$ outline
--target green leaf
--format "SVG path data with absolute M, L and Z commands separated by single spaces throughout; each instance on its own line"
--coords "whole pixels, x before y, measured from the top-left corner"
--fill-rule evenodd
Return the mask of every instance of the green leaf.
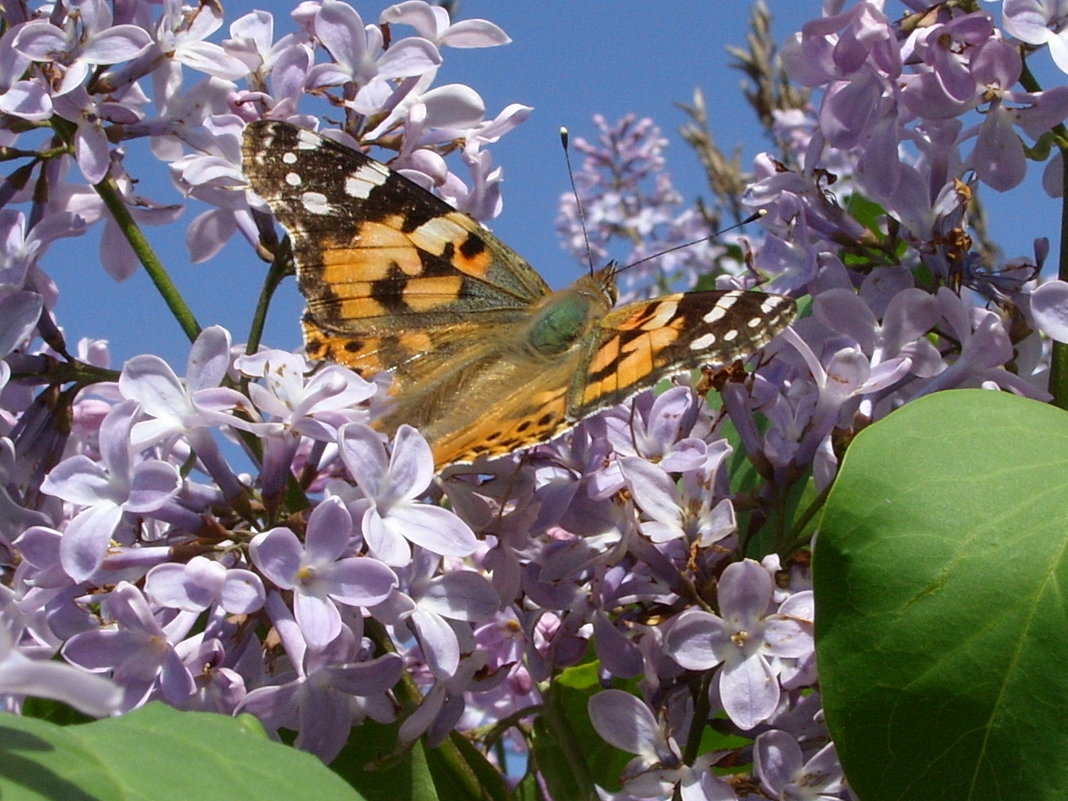
M 354 729 L 346 746 L 331 766 L 369 801 L 440 801 L 422 744 L 418 742 L 409 750 L 398 754 L 397 724 L 385 725 L 366 719 L 358 728 Z
M 224 798 L 228 801 L 290 801 L 294 798 L 328 799 L 332 801 L 364 801 L 314 756 L 269 741 L 257 721 L 247 715 L 236 718 L 208 713 L 182 712 L 156 702 L 123 716 L 64 728 L 45 721 L 6 714 L 0 715 L 0 794 L 4 801 L 59 799 L 66 801 L 187 801 L 191 798 Z
M 1068 414 L 1051 406 L 994 391 L 960 390 L 937 393 L 909 404 L 862 432 L 850 446 L 826 507 L 814 558 L 817 649 L 826 719 L 851 785 L 862 801 L 1056 799 L 1068 798 L 1068 608 L 1068 519 Z

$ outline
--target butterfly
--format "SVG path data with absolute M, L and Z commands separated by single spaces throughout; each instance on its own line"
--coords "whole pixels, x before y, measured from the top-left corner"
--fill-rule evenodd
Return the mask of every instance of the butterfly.
M 667 376 L 704 364 L 723 364 L 753 354 L 793 319 L 796 304 L 788 297 L 748 291 L 694 291 L 616 306 L 613 266 L 585 275 L 565 290 L 553 291 L 535 270 L 480 223 L 394 171 L 358 151 L 286 122 L 265 120 L 249 123 L 243 137 L 243 169 L 252 190 L 265 201 L 290 235 L 299 286 L 308 304 L 302 320 L 307 357 L 338 362 L 367 377 L 385 370 L 392 375 L 390 409 L 373 424 L 389 435 L 405 422 L 419 429 L 431 446 L 437 468 L 503 455 L 548 441 L 598 411 L 617 404 Z

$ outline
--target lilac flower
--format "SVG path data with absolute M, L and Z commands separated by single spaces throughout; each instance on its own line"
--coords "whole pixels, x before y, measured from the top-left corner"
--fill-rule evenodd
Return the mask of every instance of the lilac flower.
M 756 739 L 754 749 L 754 774 L 773 799 L 803 799 L 807 801 L 836 801 L 843 786 L 843 775 L 833 744 L 828 744 L 805 762 L 797 737 L 780 730 L 764 732 Z
M 439 46 L 443 45 L 461 48 L 491 47 L 511 43 L 510 39 L 501 28 L 485 19 L 466 19 L 452 24 L 446 9 L 421 0 L 404 0 L 385 9 L 380 16 L 381 23 L 406 24 L 415 28 L 421 37 Z
M 264 384 L 250 384 L 249 395 L 258 409 L 273 418 L 269 425 L 256 427 L 261 433 L 277 433 L 289 428 L 298 433 L 316 439 L 335 439 L 339 428 L 354 417 L 351 408 L 375 395 L 376 387 L 352 371 L 337 365 L 327 365 L 310 376 L 308 362 L 300 355 L 278 350 L 264 350 L 254 355 L 241 357 L 235 361 L 235 367 L 246 375 L 263 378 Z
M 1050 55 L 1059 69 L 1068 74 L 1068 31 L 1066 27 L 1068 16 L 1063 0 L 1004 0 L 1002 6 L 1003 24 L 1006 32 L 1026 43 L 1038 46 L 1046 43 L 1049 47 Z
M 170 165 L 173 180 L 190 196 L 213 207 L 194 217 L 187 230 L 186 244 L 193 262 L 199 263 L 215 257 L 235 232 L 240 231 L 249 241 L 255 241 L 258 232 L 245 196 L 233 190 L 246 184 L 241 168 L 240 138 L 246 122 L 236 115 L 219 113 L 203 120 L 193 112 L 204 109 L 203 93 L 198 93 L 199 102 L 182 124 L 169 126 L 168 142 L 161 141 L 162 137 L 155 139 L 155 145 L 158 151 L 182 148 L 181 142 L 201 144 L 200 140 L 206 137 L 211 140 L 196 152 L 175 158 Z M 175 109 L 169 113 L 172 122 L 184 114 L 183 109 Z M 224 95 L 227 103 L 233 100 L 228 90 Z
M 444 741 L 464 713 L 466 706 L 465 694 L 476 690 L 477 676 L 483 672 L 488 660 L 488 654 L 473 648 L 473 640 L 463 650 L 458 667 L 452 675 L 437 677 L 418 708 L 403 721 L 398 732 L 398 739 L 402 745 L 407 746 L 426 733 L 429 746 L 435 747 Z M 492 687 L 505 678 L 505 671 L 499 671 L 485 680 Z
M 27 340 L 35 330 L 43 307 L 43 298 L 36 292 L 16 291 L 0 298 L 0 360 L 4 358 Z M 6 361 L 0 361 L 0 390 L 2 391 L 10 374 L 10 368 Z
M 308 74 L 308 85 L 314 87 L 333 86 L 348 83 L 356 84 L 359 88 L 352 102 L 353 108 L 360 113 L 369 114 L 380 111 L 393 91 L 388 79 L 416 76 L 437 68 L 441 63 L 441 57 L 433 43 L 418 37 L 410 37 L 392 43 L 388 50 L 384 50 L 381 29 L 376 26 L 365 26 L 360 16 L 351 6 L 338 0 L 324 0 L 314 22 L 317 37 L 334 59 L 334 63 L 317 65 Z
M 1059 342 L 1068 343 L 1068 282 L 1060 280 L 1052 280 L 1046 282 L 1032 292 L 1030 296 L 1031 311 L 1039 328 L 1046 334 Z
M 365 425 L 353 423 L 342 427 L 339 436 L 339 455 L 353 479 L 370 502 L 363 514 L 360 526 L 363 536 L 373 553 L 389 565 L 404 565 L 411 559 L 410 541 L 442 556 L 466 556 L 474 552 L 478 544 L 474 534 L 464 522 L 446 509 L 415 501 L 428 490 L 434 473 L 434 463 L 429 445 L 415 429 L 407 425 L 399 426 L 388 461 L 379 435 Z
M 481 575 L 471 570 L 456 569 L 437 575 L 442 561 L 441 557 L 424 549 L 418 549 L 413 556 L 406 593 L 396 592 L 382 604 L 372 610 L 376 617 L 394 625 L 405 622 L 416 636 L 431 672 L 437 678 L 451 677 L 458 670 L 461 654 L 460 641 L 450 621 L 477 622 L 491 617 L 500 605 L 500 600 L 491 583 Z
M 46 85 L 41 80 L 19 80 L 11 81 L 3 80 L 9 76 L 3 74 L 6 66 L 0 57 L 0 112 L 32 122 L 43 122 L 53 114 L 53 101 Z M 0 53 L 5 52 L 18 59 L 21 55 L 14 51 L 11 43 L 19 29 L 11 27 L 0 38 Z M 13 74 L 21 76 L 23 70 Z
M 381 723 L 390 722 L 395 716 L 394 706 L 385 694 L 400 678 L 403 671 L 402 659 L 393 653 L 369 659 L 348 627 L 323 650 L 304 651 L 294 633 L 295 626 L 284 605 L 276 596 L 268 604 L 272 609 L 271 617 L 282 638 L 295 669 L 279 684 L 257 688 L 247 694 L 237 711 L 255 714 L 268 729 L 287 728 L 299 732 L 293 745 L 316 755 L 325 762 L 332 762 L 348 739 L 352 726 L 368 716 Z
M 42 218 L 27 231 L 24 212 L 4 207 L 0 212 L 0 242 L 4 243 L 0 256 L 0 288 L 19 290 L 27 287 L 27 281 L 32 280 L 37 263 L 45 254 L 52 241 L 64 237 L 78 236 L 85 232 L 85 221 L 73 213 L 59 213 Z
M 56 96 L 66 94 L 82 84 L 93 66 L 114 64 L 135 58 L 150 46 L 151 40 L 147 32 L 135 25 L 112 25 L 113 18 L 110 5 L 104 0 L 74 0 L 72 11 L 64 19 L 64 27 L 60 28 L 45 20 L 36 20 L 24 23 L 11 45 L 26 57 L 38 62 L 51 62 L 62 68 L 62 74 L 55 91 Z
M 201 331 L 190 352 L 184 387 L 167 363 L 153 355 L 136 356 L 125 364 L 119 379 L 119 389 L 126 398 L 137 401 L 151 419 L 136 423 L 131 434 L 137 447 L 161 443 L 168 451 L 180 437 L 186 439 L 228 498 L 235 498 L 243 492 L 243 488 L 228 466 L 209 430 L 213 426 L 224 424 L 247 430 L 249 424 L 229 413 L 233 410 L 249 408 L 248 399 L 236 390 L 218 386 L 226 376 L 230 361 L 230 334 L 219 326 L 212 326 Z
M 813 649 L 811 621 L 791 617 L 787 606 L 808 603 L 801 593 L 788 600 L 776 615 L 767 614 L 774 586 L 770 575 L 758 562 L 748 559 L 727 566 L 722 574 L 716 592 L 722 617 L 697 609 L 689 609 L 674 619 L 666 637 L 665 647 L 669 655 L 685 668 L 692 670 L 708 670 L 722 664 L 716 678 L 719 693 L 725 712 L 742 729 L 749 729 L 771 716 L 779 702 L 780 687 L 769 657 L 799 658 L 808 655 Z
M 677 743 L 667 735 L 647 705 L 630 693 L 610 689 L 592 696 L 587 704 L 590 720 L 598 734 L 616 748 L 638 756 L 625 767 L 622 777 L 625 789 L 636 796 L 668 798 L 677 784 L 682 801 L 733 801 L 737 797 L 729 784 L 711 773 L 710 766 L 721 757 L 717 754 L 705 754 L 698 758 L 692 767 L 684 764 Z
M 160 564 L 150 570 L 145 579 L 145 590 L 149 597 L 161 605 L 185 611 L 199 612 L 217 604 L 229 614 L 251 614 L 263 606 L 265 594 L 262 582 L 256 574 L 240 568 L 228 568 L 222 563 L 197 555 L 184 565 L 174 563 Z
M 175 61 L 221 79 L 235 79 L 247 74 L 248 69 L 242 61 L 230 55 L 220 46 L 204 40 L 222 25 L 222 7 L 216 4 L 207 3 L 199 4 L 191 14 L 183 5 L 181 0 L 164 0 L 164 12 L 160 20 L 156 36 L 159 50 Z
M 306 640 L 314 649 L 322 649 L 340 634 L 343 624 L 336 604 L 355 606 L 372 606 L 383 601 L 397 584 L 397 577 L 390 568 L 376 559 L 343 555 L 349 548 L 352 535 L 352 521 L 348 511 L 338 498 L 329 498 L 315 508 L 309 517 L 304 542 L 289 528 L 275 528 L 254 537 L 250 545 L 250 555 L 257 568 L 279 588 L 293 591 L 295 619 Z
M 140 590 L 126 582 L 120 582 L 107 597 L 107 608 L 115 622 L 112 626 L 78 634 L 68 640 L 61 653 L 70 662 L 92 672 L 111 672 L 113 680 L 124 689 L 123 710 L 131 710 L 157 692 L 170 703 L 183 703 L 195 690 L 193 677 L 173 646 L 187 633 L 195 617 L 176 618 L 168 628 L 161 625 Z
M 101 465 L 80 453 L 65 460 L 48 473 L 41 490 L 84 508 L 67 525 L 61 547 L 61 559 L 65 570 L 77 581 L 85 580 L 101 566 L 110 540 L 126 514 L 132 515 L 158 513 L 179 491 L 182 481 L 173 465 L 154 459 L 135 462 L 131 453 L 130 434 L 139 411 L 138 403 L 126 401 L 114 407 L 102 424 L 100 432 Z
M 617 455 L 634 455 L 655 463 L 668 472 L 682 472 L 699 467 L 706 459 L 705 444 L 701 436 L 709 426 L 707 418 L 702 419 L 700 411 L 702 405 L 688 386 L 673 386 L 661 393 L 645 392 L 638 395 L 618 413 L 610 413 L 604 417 L 608 437 Z
M 231 38 L 223 41 L 223 46 L 228 54 L 242 61 L 252 74 L 261 76 L 273 72 L 276 61 L 284 54 L 298 46 L 302 47 L 309 37 L 304 32 L 297 32 L 285 35 L 276 42 L 274 38 L 274 17 L 269 11 L 255 10 L 237 19 L 231 23 L 229 30 Z
M 254 355 L 235 359 L 235 367 L 247 375 L 263 378 L 264 384 L 254 383 L 248 386 L 249 396 L 259 410 L 269 416 L 269 422 L 256 425 L 255 431 L 264 437 L 264 462 L 261 471 L 261 482 L 264 496 L 273 500 L 284 485 L 302 435 L 324 443 L 334 441 L 339 428 L 347 422 L 366 416 L 358 405 L 375 394 L 377 387 L 341 365 L 329 365 L 309 376 L 308 362 L 299 355 L 277 350 L 264 350 Z
M 28 526 L 13 542 L 22 558 L 20 578 L 32 589 L 28 591 L 55 590 L 69 587 L 73 582 L 62 566 L 60 559 L 60 546 L 63 536 L 60 531 L 44 526 Z
M 662 467 L 635 457 L 621 459 L 620 466 L 637 504 L 648 519 L 640 524 L 641 531 L 654 543 L 663 543 L 679 539 L 688 545 L 697 544 L 700 548 L 708 547 L 730 535 L 736 530 L 734 511 L 730 499 L 724 496 L 725 487 L 714 487 L 720 466 L 730 455 L 732 449 L 724 439 L 710 445 L 706 463 L 685 472 L 677 485 Z
M 613 126 L 599 116 L 594 116 L 599 135 L 597 144 L 576 137 L 573 147 L 586 156 L 575 177 L 578 199 L 568 193 L 560 198 L 557 228 L 571 254 L 585 266 L 587 258 L 586 237 L 578 224 L 574 206 L 580 201 L 585 213 L 591 257 L 596 261 L 608 259 L 610 240 L 619 239 L 624 247 L 616 256 L 621 263 L 630 263 L 684 241 L 693 241 L 708 236 L 707 225 L 690 214 L 678 211 L 681 199 L 664 167 L 663 151 L 668 142 L 650 119 L 635 120 L 633 116 L 626 116 Z M 640 294 L 641 287 L 670 285 L 679 276 L 687 276 L 692 280 L 709 264 L 722 252 L 722 245 L 698 243 L 693 247 L 645 261 L 622 274 L 625 298 Z
M 89 674 L 76 667 L 48 660 L 32 659 L 23 654 L 16 645 L 7 621 L 0 620 L 0 694 L 56 699 L 69 705 L 88 715 L 105 716 L 118 711 L 121 694 L 120 688 L 106 678 Z

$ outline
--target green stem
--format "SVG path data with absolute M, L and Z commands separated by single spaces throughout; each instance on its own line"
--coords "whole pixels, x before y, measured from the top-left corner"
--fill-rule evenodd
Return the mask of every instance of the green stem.
M 460 786 L 455 788 L 457 798 L 480 798 L 484 795 L 476 774 L 451 739 L 445 739 L 437 748 L 437 756 L 447 767 L 447 772 Z M 409 672 L 405 671 L 393 689 L 394 694 L 401 705 L 409 714 L 423 701 L 423 696 L 418 686 Z M 396 653 L 396 648 L 384 626 L 372 617 L 364 620 L 365 633 L 383 652 Z
M 98 383 L 117 381 L 120 375 L 118 371 L 102 368 L 75 360 L 67 362 L 57 360 L 52 357 L 36 362 L 42 366 L 42 370 L 26 371 L 13 370 L 12 379 L 37 384 L 46 384 L 59 385 L 71 383 L 78 384 L 80 388 Z
M 187 305 L 161 262 L 157 259 L 150 245 L 133 218 L 113 179 L 109 175 L 93 187 L 104 202 L 114 219 L 185 334 L 191 342 L 195 340 L 201 329 L 192 312 Z
M 694 700 L 694 708 L 691 726 L 684 748 L 683 758 L 684 764 L 692 766 L 699 754 L 701 742 L 710 712 L 709 691 L 713 670 L 706 670 L 701 676 Z
M 246 346 L 246 354 L 253 354 L 258 350 L 262 337 L 269 305 L 274 294 L 283 279 L 294 273 L 291 248 L 287 245 L 278 247 L 262 287 L 255 311 Z

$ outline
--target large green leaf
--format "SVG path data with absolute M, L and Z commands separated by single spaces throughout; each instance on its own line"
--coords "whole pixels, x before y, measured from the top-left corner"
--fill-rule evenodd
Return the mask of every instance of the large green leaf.
M 1068 414 L 1056 408 L 1003 393 L 965 390 L 942 392 L 909 404 L 860 434 L 851 445 L 825 509 L 814 560 L 817 648 L 826 718 L 848 778 L 861 801 L 1048 799 L 1068 798 L 1068 558 Z
M 295 798 L 312 798 L 333 801 L 363 801 L 361 797 L 312 755 L 269 741 L 257 721 L 245 715 L 237 719 L 221 715 L 178 711 L 157 703 L 120 717 L 65 728 L 42 720 L 0 713 L 0 797 L 5 801 L 38 801 L 45 798 L 68 801 L 187 801 L 192 798 L 237 801 L 291 801 Z

